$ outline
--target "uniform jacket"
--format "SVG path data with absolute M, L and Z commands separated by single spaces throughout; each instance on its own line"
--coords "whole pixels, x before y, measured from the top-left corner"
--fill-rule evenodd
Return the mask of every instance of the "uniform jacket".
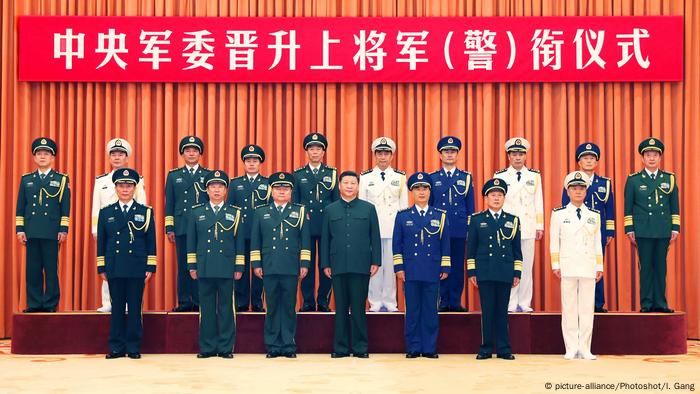
M 524 167 L 520 170 L 521 174 L 521 180 L 517 181 L 517 171 L 511 166 L 495 173 L 494 177 L 504 180 L 508 186 L 505 202 L 503 206 L 503 210 L 517 216 L 521 222 L 522 239 L 531 239 L 536 237 L 536 231 L 544 229 L 543 195 L 541 176 L 539 171 Z
M 378 167 L 362 172 L 360 177 L 359 190 L 359 198 L 369 202 L 375 206 L 380 226 L 381 238 L 390 239 L 393 233 L 393 228 L 395 217 L 397 212 L 408 207 L 408 190 L 406 184 L 406 177 L 404 172 L 395 170 L 390 167 L 385 170 L 385 180 L 381 178 L 381 171 Z
M 233 278 L 235 272 L 243 272 L 245 263 L 244 256 L 244 240 L 238 231 L 242 220 L 241 211 L 238 207 L 224 203 L 215 215 L 210 203 L 207 202 L 193 206 L 188 220 L 187 243 L 187 262 L 189 270 L 196 270 L 198 277 L 207 278 Z
M 118 201 L 115 186 L 112 180 L 114 169 L 110 172 L 96 177 L 95 184 L 93 189 L 92 212 L 92 225 L 91 223 L 93 237 L 97 235 L 97 224 L 100 210 L 105 207 Z M 143 205 L 147 204 L 147 200 L 143 178 L 142 176 L 136 187 L 136 191 L 134 197 L 136 201 Z
M 188 230 L 188 220 L 191 216 L 191 210 L 193 206 L 208 201 L 208 196 L 204 182 L 205 177 L 211 171 L 199 165 L 194 175 L 190 174 L 187 166 L 173 169 L 168 174 L 166 179 L 165 194 L 165 233 L 174 232 L 177 236 L 186 234 Z
M 584 205 L 581 208 L 581 219 L 578 218 L 575 206 L 570 203 L 565 206 L 554 209 L 551 215 L 550 232 L 550 252 L 552 269 L 560 269 L 562 277 L 596 278 L 596 271 L 603 271 L 603 260 L 601 236 L 601 218 L 598 212 L 590 209 Z
M 520 277 L 522 269 L 522 258 L 520 228 L 520 222 L 518 217 L 502 210 L 497 222 L 488 209 L 474 214 L 470 217 L 467 241 L 467 262 L 468 276 L 476 276 L 478 281 L 491 281 L 511 283 L 515 277 Z
M 601 241 L 604 246 L 606 243 L 606 237 L 615 237 L 615 211 L 614 196 L 611 179 L 595 174 L 594 175 L 588 188 L 584 204 L 591 209 L 596 210 L 600 213 L 602 222 L 603 220 L 605 225 L 601 225 Z M 562 194 L 562 206 L 566 206 L 570 201 L 565 187 Z
M 680 232 L 680 214 L 678 185 L 674 173 L 658 170 L 656 179 L 652 180 L 644 169 L 642 171 L 629 175 L 625 185 L 624 200 L 624 221 L 625 233 L 634 232 L 636 237 L 643 238 L 670 238 L 672 231 Z
M 308 164 L 294 171 L 293 202 L 303 204 L 306 208 L 309 217 L 310 233 L 312 237 L 320 237 L 324 210 L 326 206 L 339 198 L 338 179 L 337 169 L 321 164 L 317 175 L 314 175 Z
M 459 169 L 454 169 L 452 177 L 448 177 L 443 168 L 431 174 L 433 184 L 430 197 L 430 205 L 442 209 L 446 211 L 450 226 L 449 231 L 450 237 L 455 238 L 465 238 L 467 230 L 467 218 L 474 213 L 475 207 L 475 201 L 472 177 L 470 173 Z
M 270 201 L 270 197 L 271 189 L 268 185 L 268 178 L 258 174 L 252 184 L 248 179 L 247 175 L 241 176 L 231 179 L 228 192 L 227 204 L 234 205 L 241 208 L 243 222 L 240 224 L 239 231 L 246 240 L 250 240 L 251 226 L 255 210 L 259 207 L 267 205 Z
M 59 232 L 68 232 L 70 212 L 70 192 L 68 176 L 57 172 L 51 169 L 42 181 L 38 171 L 25 174 L 21 177 L 16 208 L 16 233 L 24 232 L 27 238 L 46 239 L 56 240 Z
M 277 210 L 276 205 L 272 202 L 266 206 L 260 207 L 254 212 L 251 230 L 250 259 L 253 268 L 263 268 L 263 275 L 293 275 L 298 276 L 300 267 L 308 268 L 310 264 L 310 236 L 306 211 L 303 205 L 291 203 L 287 203 L 282 213 Z

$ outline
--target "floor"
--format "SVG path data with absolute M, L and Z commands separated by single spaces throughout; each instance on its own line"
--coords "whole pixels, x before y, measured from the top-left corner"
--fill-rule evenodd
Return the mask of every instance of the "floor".
M 265 359 L 264 355 L 237 355 L 231 360 L 217 358 L 201 360 L 192 355 L 146 355 L 140 360 L 121 359 L 107 360 L 101 355 L 26 356 L 10 354 L 10 341 L 0 341 L 0 393 L 78 393 L 87 392 L 101 394 L 115 392 L 164 393 L 218 392 L 293 393 L 445 393 L 474 391 L 524 393 L 538 393 L 550 391 L 574 391 L 560 385 L 613 384 L 621 392 L 641 392 L 640 387 L 622 385 L 645 384 L 668 385 L 664 391 L 687 392 L 700 388 L 700 341 L 688 341 L 688 355 L 678 356 L 601 356 L 597 361 L 563 360 L 561 356 L 545 355 L 521 355 L 515 361 L 491 360 L 476 361 L 473 355 L 443 355 L 438 359 L 406 359 L 400 354 L 372 354 L 369 359 L 332 359 L 326 354 L 299 355 L 297 359 Z M 600 392 L 607 391 L 604 386 L 598 386 Z M 586 393 L 599 391 L 585 389 Z

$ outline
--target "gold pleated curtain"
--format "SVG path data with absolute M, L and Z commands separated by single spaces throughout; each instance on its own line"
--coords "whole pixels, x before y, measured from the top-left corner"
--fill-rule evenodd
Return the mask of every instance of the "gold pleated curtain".
M 602 146 L 600 173 L 613 178 L 616 197 L 617 238 L 606 251 L 606 299 L 612 311 L 639 310 L 638 262 L 623 232 L 623 190 L 626 176 L 642 166 L 635 150 L 639 141 L 651 135 L 661 138 L 667 146 L 662 168 L 676 172 L 681 192 L 682 228 L 680 240 L 671 246 L 668 261 L 668 299 L 672 308 L 688 311 L 688 337 L 700 338 L 700 303 L 698 297 L 700 244 L 698 235 L 700 217 L 697 148 L 700 143 L 700 4 L 692 0 L 443 0 L 373 0 L 298 1 L 290 0 L 190 1 L 164 0 L 4 0 L 2 6 L 2 49 L 0 167 L 2 193 L 0 237 L 5 250 L 0 256 L 0 337 L 11 336 L 11 315 L 25 307 L 24 252 L 14 236 L 14 212 L 20 175 L 34 169 L 29 143 L 41 134 L 52 137 L 60 146 L 55 169 L 70 174 L 72 193 L 70 237 L 60 250 L 61 310 L 93 310 L 100 302 L 100 285 L 95 266 L 95 243 L 90 233 L 92 187 L 96 176 L 108 171 L 105 142 L 117 136 L 129 139 L 135 150 L 130 163 L 144 175 L 149 203 L 155 208 L 158 232 L 158 272 L 146 289 L 145 310 L 171 309 L 176 300 L 176 249 L 164 239 L 164 184 L 168 170 L 182 165 L 176 147 L 181 136 L 194 133 L 204 139 L 206 147 L 203 163 L 208 168 L 223 168 L 230 174 L 242 174 L 239 150 L 245 143 L 258 143 L 268 152 L 263 173 L 297 168 L 306 161 L 301 141 L 310 130 L 324 132 L 331 143 L 326 157 L 330 166 L 361 171 L 372 166 L 370 142 L 383 134 L 398 141 L 395 167 L 410 173 L 417 170 L 431 171 L 439 167 L 436 143 L 441 135 L 457 135 L 464 143 L 459 166 L 473 172 L 476 192 L 495 171 L 508 165 L 502 144 L 511 136 L 522 135 L 533 144 L 528 165 L 542 171 L 547 226 L 550 209 L 560 205 L 563 176 L 575 168 L 574 152 L 578 143 L 589 140 Z M 21 15 L 146 16 L 319 16 L 547 16 L 684 15 L 685 19 L 685 81 L 669 83 L 329 84 L 18 83 L 17 78 L 17 19 Z M 559 281 L 551 274 L 546 237 L 537 243 L 534 273 L 534 309 L 560 311 Z M 467 289 L 470 310 L 479 310 L 474 287 Z M 477 209 L 483 209 L 483 200 L 477 196 Z

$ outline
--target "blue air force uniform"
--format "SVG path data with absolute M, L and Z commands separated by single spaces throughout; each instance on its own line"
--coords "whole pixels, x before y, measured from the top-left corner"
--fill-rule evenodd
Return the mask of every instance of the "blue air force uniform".
M 495 347 L 496 353 L 502 358 L 513 359 L 508 330 L 508 306 L 511 288 L 515 277 L 520 279 L 522 268 L 522 259 L 520 225 L 518 217 L 502 210 L 494 214 L 489 209 L 470 216 L 467 243 L 467 260 L 468 276 L 477 278 L 482 314 L 482 343 L 477 358 L 490 358 Z M 505 194 L 507 190 L 507 183 L 500 179 L 490 179 L 483 187 L 482 193 L 485 197 L 490 191 L 499 190 Z
M 263 281 L 255 275 L 251 275 L 250 253 L 251 227 L 255 211 L 259 207 L 268 205 L 270 198 L 270 189 L 268 185 L 268 178 L 258 174 L 253 177 L 246 174 L 230 180 L 227 203 L 241 208 L 242 220 L 239 229 L 239 234 L 244 237 L 245 265 L 241 279 L 235 281 L 236 311 L 247 311 L 252 303 L 252 311 L 263 312 L 262 296 L 263 288 Z M 245 146 L 241 152 L 241 160 L 244 161 L 248 158 L 258 158 L 262 164 L 265 160 L 265 151 L 259 146 L 250 144 Z
M 451 264 L 451 273 L 449 277 L 440 283 L 440 309 L 450 311 L 462 311 L 461 298 L 464 287 L 464 270 L 465 244 L 467 232 L 467 219 L 475 211 L 475 202 L 472 178 L 471 173 L 456 168 L 449 172 L 443 168 L 431 174 L 433 185 L 431 190 L 430 205 L 445 210 L 449 221 Z M 448 136 L 441 139 L 438 143 L 437 150 L 441 151 L 445 149 L 461 150 L 461 142 L 458 138 Z
M 600 213 L 601 219 L 605 223 L 600 227 L 603 255 L 605 255 L 607 237 L 615 237 L 615 213 L 614 194 L 611 179 L 595 174 L 594 174 L 587 189 L 586 197 L 584 203 L 589 209 L 596 210 Z M 576 159 L 578 162 L 583 155 L 594 155 L 598 161 L 600 157 L 600 148 L 595 144 L 589 142 L 579 145 L 576 151 Z M 605 304 L 604 287 L 604 278 L 596 283 L 595 294 L 595 309 L 602 312 Z M 562 193 L 562 206 L 566 206 L 570 201 L 565 187 Z
M 132 200 L 126 204 L 120 201 L 101 209 L 98 219 L 97 244 L 97 272 L 106 274 L 112 300 L 112 310 L 109 340 L 110 352 L 107 358 L 122 357 L 125 352 L 136 358 L 140 357 L 140 346 L 143 333 L 141 311 L 146 272 L 156 272 L 156 247 L 154 217 L 152 208 Z M 135 170 L 126 168 L 115 172 L 112 179 L 115 184 L 123 182 L 137 184 L 141 178 Z M 129 311 L 127 323 L 125 325 L 125 310 L 127 306 Z
M 438 332 L 438 312 L 437 307 L 440 278 L 441 273 L 450 273 L 450 228 L 446 212 L 441 209 L 430 206 L 422 207 L 415 205 L 397 213 L 394 226 L 392 241 L 394 272 L 405 271 L 404 289 L 406 306 L 405 327 L 406 352 L 410 358 L 421 354 L 428 356 L 436 355 Z M 408 179 L 408 189 L 421 185 L 430 186 L 432 182 L 428 173 L 418 172 Z

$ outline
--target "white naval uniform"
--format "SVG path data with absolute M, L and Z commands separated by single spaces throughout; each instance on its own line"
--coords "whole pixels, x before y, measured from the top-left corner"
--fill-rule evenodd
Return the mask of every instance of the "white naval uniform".
M 388 167 L 384 172 L 384 180 L 382 180 L 381 171 L 377 166 L 364 172 L 360 175 L 359 192 L 359 198 L 372 203 L 375 207 L 378 216 L 382 248 L 382 261 L 378 271 L 370 280 L 368 294 L 371 311 L 379 311 L 383 305 L 388 311 L 397 311 L 396 280 L 393 265 L 392 242 L 394 222 L 397 212 L 408 207 L 408 192 L 405 173 Z
M 514 312 L 518 309 L 525 312 L 532 312 L 531 303 L 533 291 L 533 270 L 536 230 L 544 230 L 543 195 L 541 177 L 538 171 L 524 167 L 520 169 L 521 177 L 518 182 L 517 170 L 511 166 L 503 170 L 496 172 L 494 177 L 506 181 L 508 188 L 504 204 L 503 210 L 517 216 L 521 223 L 521 246 L 523 258 L 523 266 L 520 284 L 511 290 L 510 300 L 508 307 L 509 312 Z
M 590 353 L 594 316 L 595 286 L 596 271 L 603 272 L 603 258 L 600 228 L 601 224 L 600 213 L 581 204 L 581 219 L 577 215 L 577 207 L 570 203 L 553 211 L 551 216 L 550 233 L 550 252 L 553 269 L 559 269 L 561 273 L 562 331 L 566 349 L 566 358 L 571 358 L 578 354 L 585 358 L 590 358 Z
M 112 177 L 115 170 L 112 170 L 111 172 L 101 175 L 96 178 L 93 190 L 92 211 L 92 219 L 91 230 L 94 238 L 97 234 L 97 228 L 99 213 L 101 209 L 116 202 L 118 199 L 114 183 L 112 181 Z M 111 300 L 108 283 L 107 281 L 103 281 L 101 291 L 102 305 L 101 310 L 107 311 L 111 310 Z M 145 205 L 147 200 L 144 186 L 143 177 L 142 177 L 137 185 L 134 198 L 139 203 Z

